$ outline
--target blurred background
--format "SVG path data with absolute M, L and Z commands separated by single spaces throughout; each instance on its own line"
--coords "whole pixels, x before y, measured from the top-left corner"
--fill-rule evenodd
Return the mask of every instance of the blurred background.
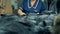
M 0 14 L 16 14 L 22 1 L 23 0 L 0 0 Z M 47 10 L 50 11 L 51 11 L 51 10 L 55 12 L 56 10 L 57 12 L 57 3 L 56 5 L 57 1 L 58 0 L 41 0 L 44 4 Z
M 3 13 L 8 14 L 16 13 L 16 11 L 17 11 L 19 6 L 22 1 L 23 0 L 0 0 L 0 14 L 5 14 Z

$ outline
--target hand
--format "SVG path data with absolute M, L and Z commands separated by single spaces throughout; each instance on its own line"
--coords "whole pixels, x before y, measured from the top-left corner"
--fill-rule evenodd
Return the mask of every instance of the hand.
M 21 15 L 19 16 L 26 16 L 26 14 L 24 13 Z
M 20 16 L 25 15 L 26 15 L 23 11 L 19 9 L 18 12 L 18 13 Z

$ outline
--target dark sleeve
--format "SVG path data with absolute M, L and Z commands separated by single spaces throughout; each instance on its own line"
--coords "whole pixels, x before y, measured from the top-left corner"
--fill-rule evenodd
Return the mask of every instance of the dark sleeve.
M 24 6 L 24 0 L 22 0 L 22 2 L 20 6 L 19 7 L 20 10 L 23 10 Z
M 46 10 L 46 8 L 42 2 L 41 3 L 41 12 L 45 10 Z

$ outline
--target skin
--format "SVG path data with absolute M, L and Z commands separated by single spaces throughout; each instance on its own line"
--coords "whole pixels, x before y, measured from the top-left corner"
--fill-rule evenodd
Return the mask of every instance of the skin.
M 21 15 L 25 14 L 23 11 L 19 9 L 18 12 L 19 15 Z M 33 8 L 34 3 L 35 5 L 36 0 L 31 0 L 31 5 Z
M 33 8 L 34 3 L 35 5 L 36 0 L 31 0 L 31 5 Z

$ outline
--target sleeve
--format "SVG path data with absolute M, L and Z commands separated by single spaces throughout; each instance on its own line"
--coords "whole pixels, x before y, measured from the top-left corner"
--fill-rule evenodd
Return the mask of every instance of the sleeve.
M 22 2 L 20 6 L 19 7 L 20 10 L 23 10 L 24 6 L 24 1 L 22 0 Z
M 41 3 L 41 12 L 45 10 L 46 10 L 46 8 L 42 2 Z

